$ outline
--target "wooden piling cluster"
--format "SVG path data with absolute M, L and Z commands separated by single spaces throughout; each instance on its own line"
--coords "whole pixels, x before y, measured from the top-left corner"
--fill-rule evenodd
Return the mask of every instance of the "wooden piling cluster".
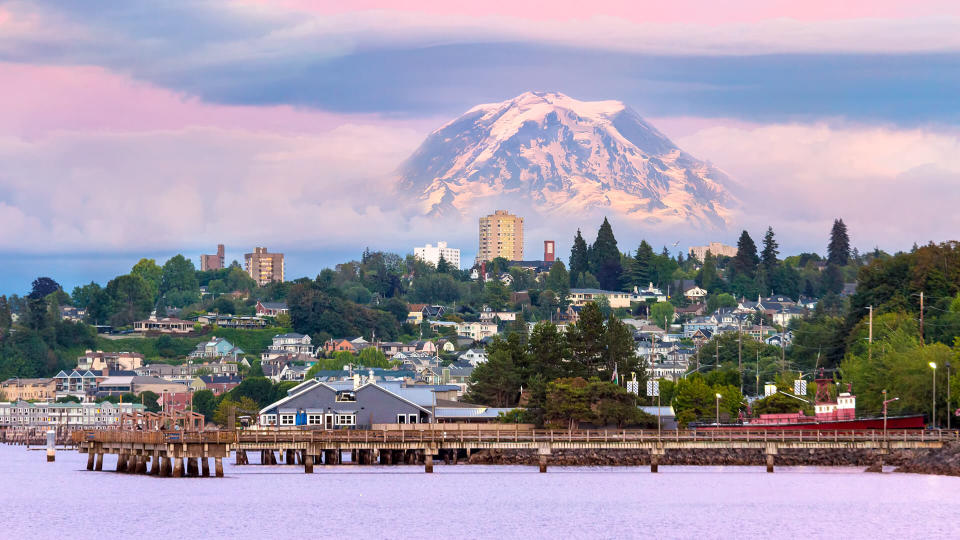
M 214 461 L 213 476 L 223 477 L 223 459 L 229 456 L 230 445 L 234 439 L 233 433 L 212 432 L 208 433 L 170 433 L 114 430 L 97 432 L 79 432 L 74 439 L 81 452 L 86 452 L 88 456 L 86 468 L 91 471 L 102 471 L 105 455 L 117 455 L 115 471 L 131 474 L 139 474 L 163 477 L 211 477 L 210 460 Z

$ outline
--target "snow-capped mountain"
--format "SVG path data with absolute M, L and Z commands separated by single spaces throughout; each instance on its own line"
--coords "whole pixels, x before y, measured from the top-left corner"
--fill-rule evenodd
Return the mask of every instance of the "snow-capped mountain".
M 652 223 L 682 222 L 704 228 L 724 228 L 734 200 L 724 185 L 730 180 L 721 171 L 685 153 L 639 115 L 619 101 L 582 102 L 559 93 L 528 92 L 508 101 L 477 106 L 433 132 L 399 169 L 399 188 L 402 193 L 414 195 L 421 210 L 431 215 L 466 214 L 489 210 L 484 200 L 501 199 L 522 200 L 541 213 L 570 215 L 592 210 L 601 210 Z

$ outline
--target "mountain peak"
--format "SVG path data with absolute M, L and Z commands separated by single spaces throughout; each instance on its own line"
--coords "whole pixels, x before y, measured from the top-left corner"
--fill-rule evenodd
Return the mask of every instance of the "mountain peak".
M 536 211 L 547 213 L 610 209 L 622 215 L 652 223 L 681 221 L 711 227 L 724 227 L 732 198 L 723 185 L 727 179 L 723 173 L 683 152 L 673 142 L 620 101 L 580 101 L 558 92 L 526 92 L 508 101 L 478 105 L 430 134 L 418 150 L 399 168 L 401 190 L 415 193 L 421 209 L 428 214 L 467 213 L 482 200 L 502 196 L 527 199 Z

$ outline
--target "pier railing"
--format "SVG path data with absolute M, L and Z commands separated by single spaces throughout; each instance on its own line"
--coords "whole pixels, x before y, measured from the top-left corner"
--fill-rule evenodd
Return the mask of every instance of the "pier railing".
M 885 433 L 881 430 L 828 431 L 824 430 L 754 430 L 750 429 L 657 431 L 651 430 L 523 430 L 516 429 L 476 430 L 456 428 L 445 428 L 443 424 L 434 424 L 430 429 L 416 430 L 314 430 L 282 428 L 230 431 L 172 431 L 104 430 L 77 431 L 71 436 L 74 443 L 90 442 L 148 444 L 185 444 L 332 443 L 414 443 L 433 446 L 499 443 L 620 443 L 701 442 L 759 443 L 832 442 L 840 443 L 871 442 L 939 442 L 960 441 L 960 433 L 956 430 L 890 430 Z

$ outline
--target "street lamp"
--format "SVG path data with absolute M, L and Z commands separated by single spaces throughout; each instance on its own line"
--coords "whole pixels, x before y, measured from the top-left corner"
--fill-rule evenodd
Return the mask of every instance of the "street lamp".
M 945 365 L 947 372 L 947 398 L 946 402 L 947 418 L 947 429 L 950 430 L 951 428 L 951 415 L 952 417 L 951 408 L 952 406 L 950 392 L 951 394 L 950 371 L 952 366 L 948 360 Z
M 888 399 L 883 399 L 883 413 L 884 417 L 883 428 L 883 434 L 885 443 L 887 439 L 887 407 L 889 403 L 899 400 L 899 397 L 886 400 Z M 882 392 L 884 398 L 886 398 L 887 392 L 886 388 Z
M 936 428 L 936 374 L 937 364 L 934 362 L 929 362 L 929 366 L 931 367 L 932 371 L 932 407 L 931 426 Z
M 722 397 L 721 393 L 717 393 L 716 396 L 716 423 L 719 427 L 719 402 Z

